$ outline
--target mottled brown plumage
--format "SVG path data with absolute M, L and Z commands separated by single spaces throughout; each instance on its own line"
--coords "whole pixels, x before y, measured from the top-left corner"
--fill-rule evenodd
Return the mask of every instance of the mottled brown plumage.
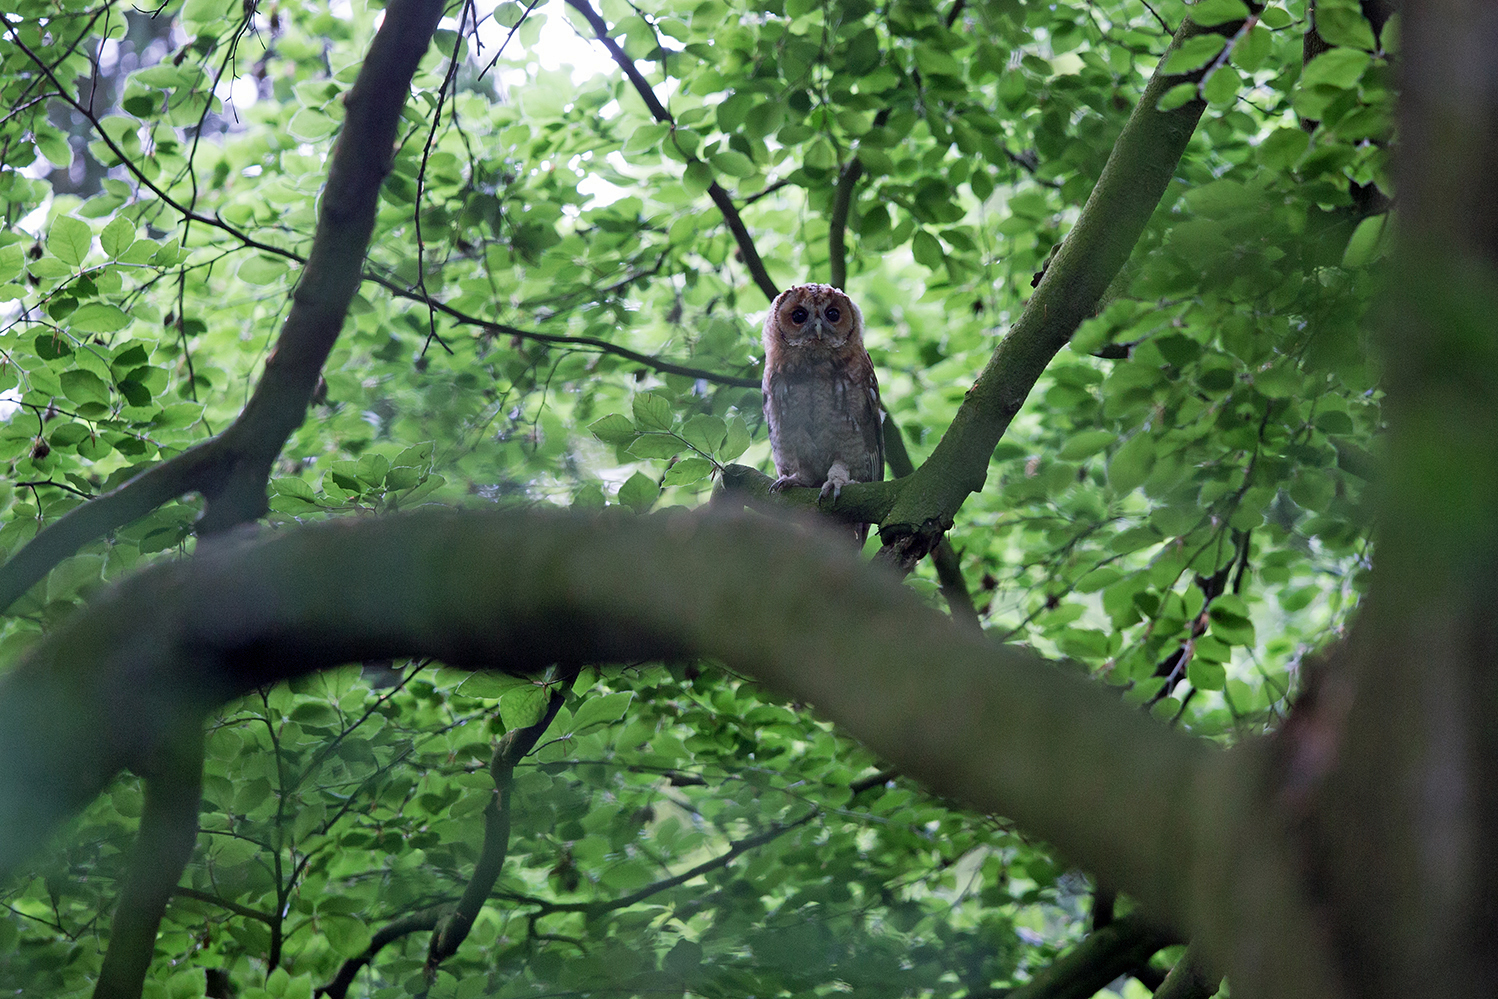
M 883 441 L 877 377 L 863 343 L 863 320 L 860 310 L 844 293 L 829 285 L 809 284 L 788 289 L 774 300 L 762 331 L 765 356 L 763 386 L 765 411 L 778 478 L 773 487 L 778 490 L 794 485 L 820 487 L 823 498 L 837 497 L 846 483 L 883 480 Z M 867 525 L 859 525 L 860 542 L 867 536 Z

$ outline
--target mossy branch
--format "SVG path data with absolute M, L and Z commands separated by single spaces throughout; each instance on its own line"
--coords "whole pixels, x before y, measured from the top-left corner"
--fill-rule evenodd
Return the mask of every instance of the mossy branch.
M 907 566 L 934 548 L 969 494 L 983 489 L 993 450 L 1050 361 L 1069 341 L 1082 321 L 1092 314 L 1102 296 L 1127 259 L 1165 192 L 1206 105 L 1199 97 L 1169 111 L 1158 110 L 1159 99 L 1173 86 L 1195 78 L 1162 71 L 1170 56 L 1185 40 L 1206 30 L 1186 20 L 1176 34 L 1119 137 L 1093 191 L 1025 309 L 987 362 L 933 453 L 901 491 L 898 500 L 881 524 L 880 536 L 894 561 Z M 1231 33 L 1237 25 L 1225 25 L 1210 30 Z

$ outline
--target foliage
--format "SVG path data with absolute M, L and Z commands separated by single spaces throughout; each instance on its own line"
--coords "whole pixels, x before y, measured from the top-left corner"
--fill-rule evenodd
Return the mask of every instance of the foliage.
M 755 369 L 764 289 L 836 274 L 846 225 L 848 289 L 862 306 L 889 416 L 919 465 L 1072 224 L 1186 8 L 1128 0 L 1091 4 L 663 0 L 647 9 L 609 0 L 600 16 L 674 118 L 663 123 L 614 65 L 592 75 L 540 68 L 536 48 L 545 19 L 593 29 L 575 10 L 453 7 L 415 79 L 359 293 L 325 370 L 326 389 L 273 468 L 270 528 L 440 504 L 569 505 L 623 517 L 703 503 L 727 462 L 769 463 Z M 988 632 L 1067 657 L 1173 725 L 1225 742 L 1266 728 L 1282 712 L 1301 655 L 1346 621 L 1363 588 L 1381 397 L 1360 334 L 1383 250 L 1390 67 L 1357 7 L 1322 3 L 1316 23 L 1333 48 L 1302 67 L 1303 4 L 1267 7 L 1232 35 L 1200 34 L 1169 55 L 1171 72 L 1209 71 L 1161 106 L 1203 96 L 1210 107 L 1153 219 L 1107 299 L 1037 384 L 949 535 Z M 709 664 L 633 664 L 551 678 L 568 700 L 514 778 L 510 848 L 495 892 L 465 946 L 431 979 L 431 995 L 597 992 L 962 994 L 1024 981 L 1083 933 L 1087 883 L 1000 819 L 963 812 L 908 785 L 807 712 Z M 244 406 L 306 260 L 333 138 L 380 13 L 363 5 L 174 3 L 158 10 L 6 0 L 0 174 L 7 226 L 0 238 L 0 413 L 0 556 L 73 508 L 224 429 Z M 158 940 L 148 995 L 204 995 L 207 969 L 225 969 L 243 997 L 308 995 L 393 919 L 457 899 L 472 874 L 494 785 L 485 769 L 498 736 L 538 719 L 548 686 L 414 663 L 342 669 L 233 703 L 210 728 L 200 844 Z M 0 980 L 59 995 L 91 988 L 142 800 L 137 778 L 125 777 L 81 817 L 51 857 L 5 888 Z M 189 555 L 199 500 L 183 498 L 86 546 L 13 605 L 0 633 L 5 664 L 110 582 L 151 560 Z M 369 995 L 426 989 L 424 941 L 412 936 L 382 952 L 367 974 Z M 738 210 L 764 271 L 708 200 L 715 186 Z M 1209 27 L 1248 13 L 1224 0 L 1192 8 Z M 669 880 L 756 837 L 754 847 L 680 885 Z M 930 568 L 909 583 L 940 604 Z

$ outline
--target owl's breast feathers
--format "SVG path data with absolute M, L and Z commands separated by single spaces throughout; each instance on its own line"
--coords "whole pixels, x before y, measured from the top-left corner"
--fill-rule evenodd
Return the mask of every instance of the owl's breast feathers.
M 853 481 L 878 481 L 883 479 L 883 440 L 877 378 L 866 351 L 859 349 L 834 356 L 819 356 L 805 351 L 780 351 L 775 366 L 767 366 L 764 382 L 765 408 L 778 476 L 809 486 L 822 485 L 834 463 L 841 463 Z

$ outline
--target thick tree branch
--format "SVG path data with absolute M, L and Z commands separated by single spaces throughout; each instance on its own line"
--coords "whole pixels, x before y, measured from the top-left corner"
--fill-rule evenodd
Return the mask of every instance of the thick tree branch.
M 1229 755 L 1156 723 L 1070 671 L 956 627 L 813 523 L 794 530 L 754 515 L 727 516 L 710 511 L 608 522 L 570 515 L 456 514 L 336 522 L 287 532 L 264 542 L 241 539 L 204 543 L 193 561 L 155 565 L 104 596 L 88 611 L 37 644 L 0 684 L 0 874 L 12 869 L 62 820 L 100 792 L 120 769 L 156 758 L 169 734 L 230 698 L 263 685 L 350 661 L 432 655 L 454 666 L 534 675 L 553 665 L 711 656 L 788 696 L 814 704 L 901 772 L 969 806 L 1007 816 L 1104 881 L 1132 894 L 1161 923 L 1194 931 L 1215 956 L 1229 952 L 1228 941 L 1267 933 L 1287 942 L 1275 975 L 1321 986 L 1329 963 L 1283 844 L 1281 814 L 1262 799 L 1267 756 L 1251 746 Z
M 139 475 L 106 496 L 78 508 L 50 526 L 0 570 L 0 609 L 5 608 L 78 547 L 187 491 L 201 491 L 208 503 L 198 529 L 207 535 L 260 517 L 267 508 L 265 490 L 271 467 L 292 432 L 301 425 L 324 363 L 340 332 L 349 304 L 361 283 L 363 263 L 374 224 L 380 187 L 393 161 L 396 127 L 418 64 L 428 46 L 444 5 L 440 0 L 393 0 L 347 100 L 345 121 L 335 145 L 313 245 L 294 293 L 292 307 L 253 396 L 235 422 L 220 436 Z
M 770 493 L 772 478 L 749 466 L 733 464 L 723 467 L 721 482 L 724 492 L 763 508 L 785 507 L 822 513 L 834 518 L 853 523 L 881 523 L 895 504 L 900 493 L 910 482 L 914 467 L 895 421 L 887 417 L 884 427 L 886 460 L 890 470 L 897 478 L 888 481 L 848 484 L 834 500 L 823 500 L 818 489 L 794 487 L 777 493 Z M 942 591 L 956 621 L 981 631 L 981 622 L 961 571 L 959 557 L 943 536 L 932 554 Z M 897 567 L 903 572 L 913 568 L 913 563 Z
M 1171 86 L 1194 79 L 1190 76 L 1167 75 L 1158 68 L 1120 135 L 1091 196 L 1019 319 L 994 351 L 932 455 L 914 475 L 881 527 L 880 535 L 893 562 L 911 566 L 935 545 L 968 495 L 983 488 L 992 452 L 1029 392 L 1055 354 L 1067 344 L 1081 321 L 1090 314 L 1126 260 L 1162 197 L 1206 104 L 1198 97 L 1170 111 L 1157 110 L 1158 101 Z M 1186 20 L 1159 65 L 1188 38 L 1205 30 Z M 1210 29 L 1230 33 L 1235 24 Z
M 960 560 L 949 540 L 944 535 L 932 553 L 933 566 L 936 570 L 943 595 L 955 621 L 981 631 L 982 623 L 974 604 L 961 569 Z M 892 414 L 886 413 L 884 432 L 886 461 L 892 474 L 900 479 L 913 474 L 915 470 L 899 427 Z
M 139 999 L 152 958 L 160 922 L 196 843 L 202 782 L 203 740 L 201 719 L 187 715 L 179 716 L 177 733 L 169 733 L 157 744 L 155 758 L 138 764 L 146 780 L 144 807 L 137 836 L 137 844 L 111 927 L 109 942 L 93 994 L 95 999 Z
M 1177 961 L 1154 994 L 1154 999 L 1210 999 L 1218 990 L 1219 979 L 1214 979 L 1200 967 L 1196 954 L 1196 948 L 1192 945 Z
M 154 753 L 175 720 L 267 683 L 346 661 L 431 654 L 457 666 L 534 673 L 549 665 L 710 654 L 824 709 L 902 772 L 979 808 L 1002 812 L 1050 839 L 1084 866 L 1173 917 L 1185 912 L 1180 844 L 1195 840 L 1196 775 L 1218 767 L 1218 753 L 1157 725 L 1090 685 L 1029 655 L 957 630 L 888 577 L 859 562 L 840 540 L 812 529 L 790 530 L 759 517 L 706 514 L 642 519 L 612 526 L 572 517 L 478 515 L 395 518 L 298 530 L 262 543 L 206 543 L 192 562 L 152 567 L 36 646 L 0 684 L 0 846 L 0 871 L 13 867 L 54 824 L 97 794 L 121 767 Z
M 204 490 L 209 503 L 199 529 L 208 534 L 260 517 L 267 509 L 265 490 L 271 466 L 293 431 L 302 424 L 324 363 L 340 333 L 350 303 L 361 282 L 364 261 L 374 226 L 380 188 L 393 163 L 398 123 L 417 66 L 427 50 L 444 6 L 443 0 L 401 0 L 386 7 L 385 19 L 345 100 L 345 119 L 334 147 L 312 249 L 292 297 L 292 305 L 281 334 L 266 361 L 264 373 L 244 411 L 223 436 L 231 442 L 236 457 L 221 479 Z
M 0 613 L 8 608 L 61 561 L 77 552 L 79 548 L 195 489 L 215 472 L 222 462 L 223 438 L 214 438 L 150 468 L 110 491 L 73 508 L 44 528 L 0 567 Z
M 655 95 L 653 89 L 618 43 L 610 37 L 607 24 L 586 0 L 567 0 L 568 5 L 574 8 L 584 18 L 639 94 L 651 114 L 659 122 L 676 129 L 675 119 Z M 779 291 L 768 274 L 751 237 L 728 193 L 714 179 L 708 187 L 708 194 L 722 215 L 737 244 L 745 266 L 758 287 L 768 300 L 773 300 Z
M 755 468 L 739 464 L 730 464 L 723 467 L 721 478 L 722 489 L 726 494 L 756 507 L 789 509 L 810 512 L 815 511 L 839 520 L 855 523 L 879 523 L 893 506 L 906 481 L 901 479 L 863 483 L 853 482 L 844 487 L 836 499 L 822 500 L 818 487 L 791 487 L 776 493 L 769 491 L 774 479 Z
M 1333 943 L 1347 993 L 1382 999 L 1419 993 L 1464 998 L 1490 994 L 1498 983 L 1498 687 L 1498 360 L 1498 207 L 1490 172 L 1498 152 L 1498 25 L 1490 5 L 1469 0 L 1403 5 L 1397 187 L 1401 214 L 1379 326 L 1384 414 L 1389 426 L 1379 463 L 1376 565 L 1350 637 L 1332 653 L 1282 729 L 1282 781 L 1301 812 L 1294 830 L 1297 849 L 1327 905 L 1321 929 Z

